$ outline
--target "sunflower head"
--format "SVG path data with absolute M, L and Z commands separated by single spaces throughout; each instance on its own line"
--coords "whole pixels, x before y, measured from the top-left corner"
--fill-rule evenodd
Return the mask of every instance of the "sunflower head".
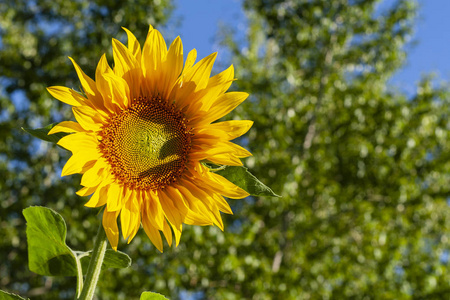
M 93 195 L 85 205 L 89 207 L 104 206 L 103 225 L 113 249 L 117 249 L 119 234 L 117 222 L 120 217 L 122 235 L 129 243 L 136 234 L 141 224 L 154 245 L 161 251 L 163 247 L 161 231 L 170 246 L 172 242 L 172 231 L 178 246 L 182 230 L 182 224 L 203 225 L 215 225 L 224 230 L 220 212 L 233 213 L 224 197 L 236 199 L 246 197 L 248 193 L 206 167 L 202 162 L 207 161 L 220 165 L 242 165 L 240 159 L 251 155 L 248 151 L 230 141 L 247 132 L 254 122 L 242 120 L 214 122 L 227 114 L 247 98 L 248 94 L 240 92 L 226 92 L 234 79 L 233 66 L 210 78 L 210 74 L 217 54 L 212 54 L 196 63 L 196 50 L 191 50 L 184 62 L 181 38 L 177 37 L 168 49 L 161 34 L 150 26 L 149 32 L 142 48 L 133 34 L 125 28 L 128 38 L 127 47 L 113 38 L 114 69 L 110 67 L 104 54 L 100 60 L 95 71 L 95 81 L 86 75 L 72 58 L 73 63 L 84 91 L 84 96 L 70 88 L 57 86 L 47 89 L 57 99 L 72 106 L 76 122 L 64 121 L 53 128 L 48 134 L 60 132 L 72 133 L 59 140 L 58 144 L 71 151 L 72 155 L 62 170 L 62 176 L 78 173 L 83 174 L 81 182 L 82 188 L 76 193 L 81 196 Z

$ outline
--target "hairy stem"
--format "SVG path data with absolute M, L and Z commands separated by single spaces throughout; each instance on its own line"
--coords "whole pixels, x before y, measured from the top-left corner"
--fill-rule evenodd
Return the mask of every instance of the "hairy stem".
M 100 224 L 95 241 L 93 250 L 89 264 L 87 273 L 86 277 L 80 297 L 77 299 L 82 300 L 89 300 L 93 299 L 93 298 L 103 262 L 107 245 L 107 241 L 106 234 L 104 230 L 102 225 Z

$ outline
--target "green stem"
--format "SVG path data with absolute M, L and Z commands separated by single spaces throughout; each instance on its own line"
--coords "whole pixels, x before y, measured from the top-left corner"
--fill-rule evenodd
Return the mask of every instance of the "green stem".
M 81 263 L 81 258 L 76 251 L 73 251 L 77 267 L 77 282 L 76 297 L 77 300 L 80 295 L 83 287 L 83 275 Z
M 87 273 L 86 277 L 80 297 L 77 299 L 82 300 L 92 300 L 94 295 L 96 286 L 99 278 L 107 245 L 107 241 L 106 234 L 104 230 L 102 225 L 100 224 L 95 241 L 93 250 L 89 264 Z

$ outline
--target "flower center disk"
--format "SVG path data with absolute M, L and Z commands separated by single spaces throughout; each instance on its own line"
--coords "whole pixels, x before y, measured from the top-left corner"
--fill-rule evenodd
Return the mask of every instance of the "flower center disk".
M 187 160 L 187 156 L 191 147 L 191 135 L 187 129 L 183 115 L 175 107 L 158 98 L 149 99 L 140 97 L 136 99 L 131 107 L 112 117 L 102 129 L 100 135 L 102 139 L 99 146 L 103 156 L 111 166 L 116 180 L 132 189 L 153 190 L 160 189 L 173 182 L 183 173 Z

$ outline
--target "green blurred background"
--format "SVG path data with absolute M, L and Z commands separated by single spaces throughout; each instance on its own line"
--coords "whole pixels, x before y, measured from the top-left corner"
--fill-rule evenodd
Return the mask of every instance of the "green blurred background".
M 405 61 L 407 42 L 413 33 L 418 8 L 414 1 L 391 1 L 381 9 L 374 0 L 246 0 L 241 3 L 247 19 L 247 31 L 240 31 L 232 26 L 222 26 L 214 41 L 225 55 L 213 70 L 217 73 L 233 62 L 237 73 L 233 89 L 249 92 L 251 97 L 228 117 L 255 120 L 254 126 L 241 142 L 255 155 L 244 162 L 257 177 L 283 198 L 251 198 L 230 201 L 235 215 L 224 215 L 225 231 L 212 227 L 185 226 L 180 245 L 159 253 L 141 230 L 129 246 L 122 240 L 118 247 L 133 259 L 132 267 L 122 270 L 109 270 L 102 273 L 97 294 L 98 299 L 138 299 L 142 291 L 152 290 L 177 299 L 450 299 L 450 212 L 449 91 L 447 86 L 436 84 L 430 76 L 424 76 L 411 94 L 390 87 L 389 80 Z M 96 211 L 83 206 L 86 200 L 75 195 L 80 179 L 79 175 L 60 178 L 60 170 L 70 154 L 55 146 L 41 142 L 21 131 L 21 127 L 37 127 L 72 118 L 69 107 L 52 98 L 45 90 L 46 86 L 61 85 L 81 89 L 67 56 L 74 57 L 88 75 L 92 75 L 99 58 L 105 51 L 111 63 L 111 37 L 126 38 L 121 26 L 127 27 L 143 42 L 150 23 L 159 29 L 165 37 L 173 38 L 183 23 L 171 15 L 177 3 L 165 0 L 112 1 L 0 0 L 0 289 L 37 299 L 73 299 L 75 290 L 74 278 L 55 278 L 36 275 L 28 270 L 24 219 L 21 210 L 32 205 L 45 205 L 61 213 L 68 225 L 68 245 L 77 250 L 91 250 L 99 221 Z

